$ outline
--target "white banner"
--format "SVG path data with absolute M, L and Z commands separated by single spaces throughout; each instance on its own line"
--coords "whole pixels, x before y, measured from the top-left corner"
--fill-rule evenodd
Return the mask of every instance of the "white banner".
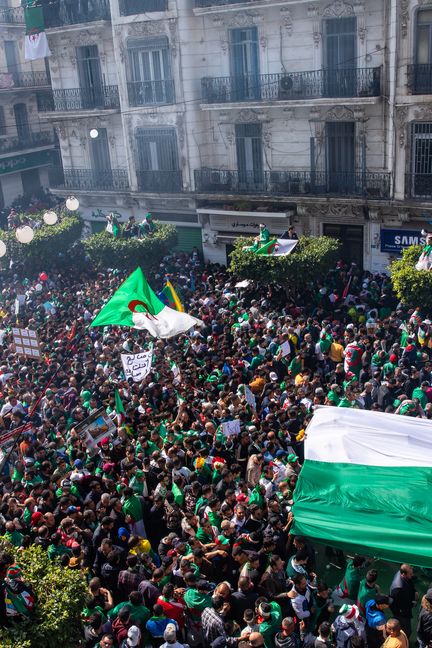
M 252 409 L 256 410 L 256 400 L 255 396 L 251 390 L 247 385 L 244 385 L 244 390 L 246 402 L 252 407 Z
M 146 351 L 135 354 L 121 354 L 121 358 L 124 370 L 126 380 L 132 378 L 134 382 L 140 382 L 149 374 L 151 369 L 153 352 L 151 351 Z
M 227 437 L 236 436 L 240 433 L 241 430 L 240 425 L 240 421 L 236 419 L 237 420 L 229 421 L 225 422 L 221 424 L 223 434 Z

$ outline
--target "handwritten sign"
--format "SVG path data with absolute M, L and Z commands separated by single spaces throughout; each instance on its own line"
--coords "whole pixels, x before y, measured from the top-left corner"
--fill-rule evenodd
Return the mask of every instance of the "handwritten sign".
M 140 382 L 150 373 L 152 361 L 152 350 L 143 352 L 135 354 L 121 354 L 121 358 L 126 379 L 132 378 L 133 382 Z
M 13 328 L 12 331 L 15 345 L 16 353 L 30 358 L 37 359 L 41 359 L 41 353 L 38 339 L 36 331 L 22 328 Z
M 288 341 L 284 341 L 281 346 L 282 353 L 282 357 L 284 357 L 288 356 L 291 352 L 290 345 Z
M 256 410 L 256 399 L 253 393 L 250 388 L 246 385 L 245 384 L 244 389 L 245 397 L 246 401 L 250 406 L 253 410 Z
M 234 421 L 229 421 L 222 423 L 222 431 L 224 435 L 224 436 L 229 437 L 238 435 L 240 432 L 240 421 L 238 420 L 232 420 Z

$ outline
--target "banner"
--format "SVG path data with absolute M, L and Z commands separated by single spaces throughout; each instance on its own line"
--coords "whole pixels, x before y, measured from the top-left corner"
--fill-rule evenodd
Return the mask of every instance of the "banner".
M 256 410 L 256 400 L 255 396 L 251 390 L 247 385 L 244 385 L 244 390 L 246 402 L 251 406 L 253 410 Z
M 28 431 L 32 430 L 32 423 L 28 423 L 23 426 L 22 425 L 15 429 L 11 430 L 7 430 L 3 431 L 0 435 L 0 448 L 3 450 L 13 445 L 18 437 Z
M 130 378 L 135 382 L 140 382 L 151 372 L 153 350 L 149 350 L 135 354 L 121 354 L 122 363 L 126 380 Z
M 221 425 L 224 436 L 229 437 L 238 435 L 240 432 L 240 421 L 236 419 L 237 420 L 229 421 L 225 422 Z
M 114 422 L 106 412 L 104 408 L 101 408 L 94 412 L 82 422 L 75 426 L 75 428 L 81 440 L 84 441 L 88 448 L 94 448 L 103 438 L 110 437 L 116 432 L 117 428 Z
M 28 329 L 16 328 L 12 329 L 16 353 L 35 359 L 39 359 L 42 357 L 41 352 L 39 347 L 39 343 L 36 331 Z

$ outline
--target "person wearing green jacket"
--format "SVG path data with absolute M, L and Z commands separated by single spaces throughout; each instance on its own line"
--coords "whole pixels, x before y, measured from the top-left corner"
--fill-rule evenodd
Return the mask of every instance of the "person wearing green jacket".
M 365 557 L 357 555 L 351 560 L 349 560 L 346 566 L 344 577 L 337 587 L 335 589 L 333 593 L 333 599 L 337 604 L 341 604 L 345 602 L 354 603 L 357 599 L 360 583 L 362 576 L 362 570 L 365 563 Z
M 143 538 L 147 538 L 146 530 L 143 519 L 143 508 L 140 497 L 135 494 L 134 493 L 132 488 L 129 487 L 124 490 L 123 513 L 131 518 L 132 531 L 134 535 L 137 535 Z
M 263 602 L 258 605 L 258 615 L 259 631 L 263 637 L 264 641 L 264 648 L 274 648 L 274 636 L 279 631 L 282 618 L 282 613 L 280 605 L 277 602 L 273 601 L 268 603 Z
M 142 594 L 136 591 L 134 591 L 129 594 L 128 601 L 122 601 L 115 607 L 108 612 L 109 619 L 116 619 L 121 608 L 128 606 L 130 610 L 131 619 L 134 625 L 138 625 L 141 629 L 145 628 L 145 625 L 151 615 L 149 610 L 143 603 L 143 599 Z

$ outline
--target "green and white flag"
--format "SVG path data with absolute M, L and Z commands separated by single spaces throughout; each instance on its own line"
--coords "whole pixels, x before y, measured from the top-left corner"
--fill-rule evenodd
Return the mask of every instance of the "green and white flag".
M 45 31 L 45 27 L 43 9 L 39 0 L 22 0 L 22 4 L 24 8 L 25 28 L 25 60 L 31 61 L 51 56 L 51 53 Z
M 137 268 L 123 283 L 91 323 L 92 327 L 109 325 L 126 326 L 141 330 L 147 330 L 153 336 L 157 338 L 169 338 L 187 331 L 193 327 L 203 325 L 200 320 L 186 313 L 169 308 L 155 294 L 145 278 L 141 269 Z
M 350 551 L 359 551 L 400 563 L 407 562 L 426 567 L 432 568 L 432 429 L 430 420 L 348 408 L 320 407 L 315 412 L 312 420 L 306 431 L 305 460 L 294 495 L 294 533 L 318 539 L 324 543 Z
M 177 384 L 181 382 L 181 379 L 180 370 L 177 364 L 176 364 L 174 360 L 169 360 L 170 368 L 173 374 L 174 379 L 173 380 L 173 384 Z

